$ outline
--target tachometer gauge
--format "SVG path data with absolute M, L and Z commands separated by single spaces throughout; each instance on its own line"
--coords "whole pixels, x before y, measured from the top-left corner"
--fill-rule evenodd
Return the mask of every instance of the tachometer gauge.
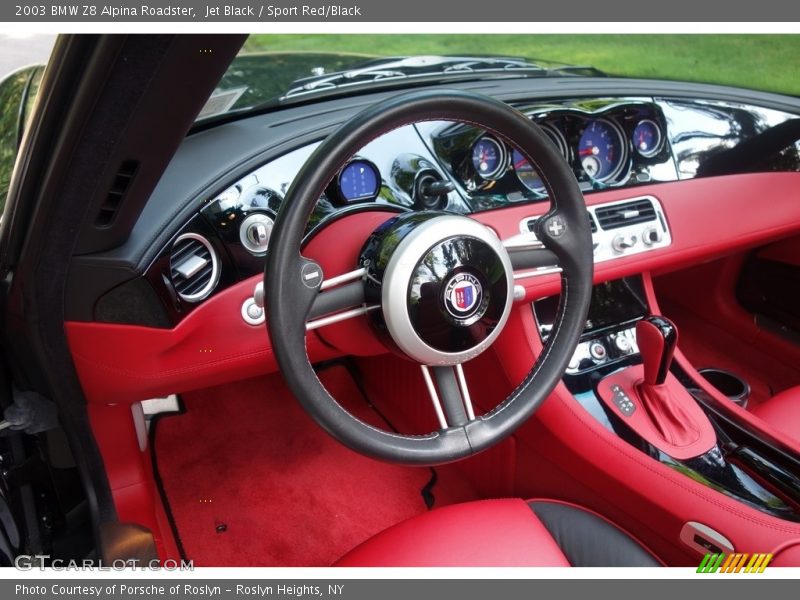
M 632 145 L 639 154 L 644 157 L 651 157 L 657 154 L 661 149 L 663 139 L 661 129 L 657 123 L 648 119 L 640 120 L 633 131 L 632 138 Z
M 529 162 L 517 149 L 512 150 L 512 166 L 520 182 L 529 190 L 535 193 L 545 193 L 545 186 L 539 175 Z M 566 144 L 563 140 L 560 133 L 546 124 L 542 129 L 555 146 L 560 154 L 566 158 L 567 152 Z
M 472 148 L 472 164 L 477 174 L 482 178 L 486 180 L 492 180 L 500 176 L 503 172 L 506 166 L 506 159 L 507 159 L 505 147 L 501 142 L 490 136 L 484 136 L 475 142 Z
M 360 159 L 356 159 L 347 164 L 339 175 L 338 186 L 341 197 L 347 202 L 356 202 L 374 199 L 378 195 L 380 178 L 377 169 L 371 162 Z
M 627 153 L 623 134 L 617 125 L 606 119 L 596 119 L 589 122 L 580 138 L 578 146 L 578 153 L 583 170 L 590 179 L 602 182 L 611 180 L 618 176 L 624 165 Z

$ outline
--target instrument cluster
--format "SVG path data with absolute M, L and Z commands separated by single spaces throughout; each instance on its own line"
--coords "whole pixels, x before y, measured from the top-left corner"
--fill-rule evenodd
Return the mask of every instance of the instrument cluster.
M 647 101 L 618 103 L 595 100 L 576 104 L 532 108 L 525 111 L 542 129 L 559 153 L 572 168 L 584 191 L 658 181 L 674 180 L 676 175 L 667 139 L 665 118 L 657 104 Z M 547 195 L 544 183 L 529 159 L 505 140 L 485 131 L 464 125 L 453 125 L 437 133 L 433 140 L 436 152 L 469 196 L 483 209 L 486 203 L 491 205 L 542 198 Z

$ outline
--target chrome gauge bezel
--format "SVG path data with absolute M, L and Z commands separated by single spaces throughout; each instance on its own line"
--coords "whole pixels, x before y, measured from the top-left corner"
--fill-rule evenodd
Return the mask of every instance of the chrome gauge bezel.
M 628 151 L 629 140 L 623 129 L 615 120 L 605 117 L 586 117 L 578 139 L 578 144 L 576 150 L 576 158 L 582 174 L 586 176 L 588 180 L 601 183 L 616 182 L 621 174 L 629 163 L 630 159 L 630 155 Z M 609 173 L 602 177 L 593 177 L 585 171 L 580 155 L 580 140 L 583 136 L 590 125 L 595 122 L 607 124 L 615 133 L 618 139 L 621 156 L 615 168 Z
M 540 125 L 540 126 L 556 145 L 561 155 L 569 162 L 569 148 L 565 137 L 562 132 L 553 125 L 549 123 L 545 123 Z
M 538 124 L 548 137 L 555 145 L 560 155 L 569 162 L 569 152 L 567 143 L 563 134 L 554 126 L 548 123 Z M 512 160 L 511 164 L 511 168 L 514 172 L 515 176 L 521 185 L 534 194 L 546 194 L 546 189 L 544 185 L 535 187 L 528 185 L 521 177 Z M 513 157 L 514 148 L 509 155 Z
M 491 135 L 484 134 L 477 138 L 470 148 L 469 160 L 475 175 L 480 179 L 486 181 L 496 181 L 504 175 L 508 168 L 509 153 L 505 143 Z M 498 153 L 498 160 L 497 167 L 489 173 L 483 174 L 475 167 L 473 157 L 475 146 L 483 141 L 487 141 L 495 145 Z
M 335 191 L 341 205 L 353 205 L 362 203 L 373 202 L 380 196 L 382 184 L 382 175 L 376 164 L 370 160 L 358 156 L 354 156 L 340 169 L 336 176 L 336 186 Z M 355 163 L 363 163 L 371 169 L 376 179 L 376 189 L 371 195 L 367 195 L 352 199 L 347 199 L 343 191 L 341 179 L 346 170 Z
M 651 119 L 640 119 L 633 128 L 630 141 L 631 147 L 641 156 L 645 158 L 651 158 L 659 154 L 663 147 L 664 137 L 661 126 L 655 121 Z M 652 150 L 644 152 L 636 145 L 634 133 L 639 126 L 646 123 L 651 124 L 655 129 L 657 136 L 657 140 Z

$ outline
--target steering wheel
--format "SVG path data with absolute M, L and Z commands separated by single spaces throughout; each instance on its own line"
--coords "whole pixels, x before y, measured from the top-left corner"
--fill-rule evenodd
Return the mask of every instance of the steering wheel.
M 593 265 L 591 234 L 583 197 L 573 173 L 541 129 L 517 110 L 489 97 L 458 91 L 421 91 L 394 97 L 369 107 L 336 130 L 313 153 L 290 186 L 274 225 L 265 270 L 266 321 L 276 360 L 289 388 L 312 417 L 341 443 L 368 456 L 403 464 L 434 465 L 453 461 L 484 450 L 509 435 L 533 413 L 560 381 L 583 331 L 591 296 Z M 366 240 L 359 263 L 352 272 L 326 278 L 319 264 L 301 255 L 301 246 L 307 221 L 324 190 L 346 162 L 365 145 L 382 134 L 408 124 L 434 120 L 463 122 L 491 132 L 521 151 L 542 179 L 551 202 L 550 210 L 535 222 L 535 237 L 503 242 L 486 226 L 466 216 L 430 211 L 411 213 L 388 219 Z M 335 401 L 318 379 L 306 352 L 306 333 L 310 329 L 368 313 L 376 325 L 375 331 L 393 351 L 419 364 L 441 429 L 425 435 L 406 435 L 380 430 L 356 418 Z M 500 334 L 513 308 L 515 280 L 560 271 L 562 291 L 555 321 L 540 356 L 519 386 L 489 413 L 475 416 L 461 365 L 486 350 Z

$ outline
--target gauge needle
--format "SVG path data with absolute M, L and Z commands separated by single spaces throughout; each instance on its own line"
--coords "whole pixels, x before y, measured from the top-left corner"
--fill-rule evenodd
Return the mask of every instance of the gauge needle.
M 599 154 L 599 148 L 595 146 L 590 147 L 582 149 L 579 151 L 579 155 L 582 156 L 586 156 L 595 155 Z
M 514 164 L 514 168 L 517 169 L 524 167 L 527 163 L 528 161 L 525 159 L 521 159 L 521 160 L 515 163 Z

